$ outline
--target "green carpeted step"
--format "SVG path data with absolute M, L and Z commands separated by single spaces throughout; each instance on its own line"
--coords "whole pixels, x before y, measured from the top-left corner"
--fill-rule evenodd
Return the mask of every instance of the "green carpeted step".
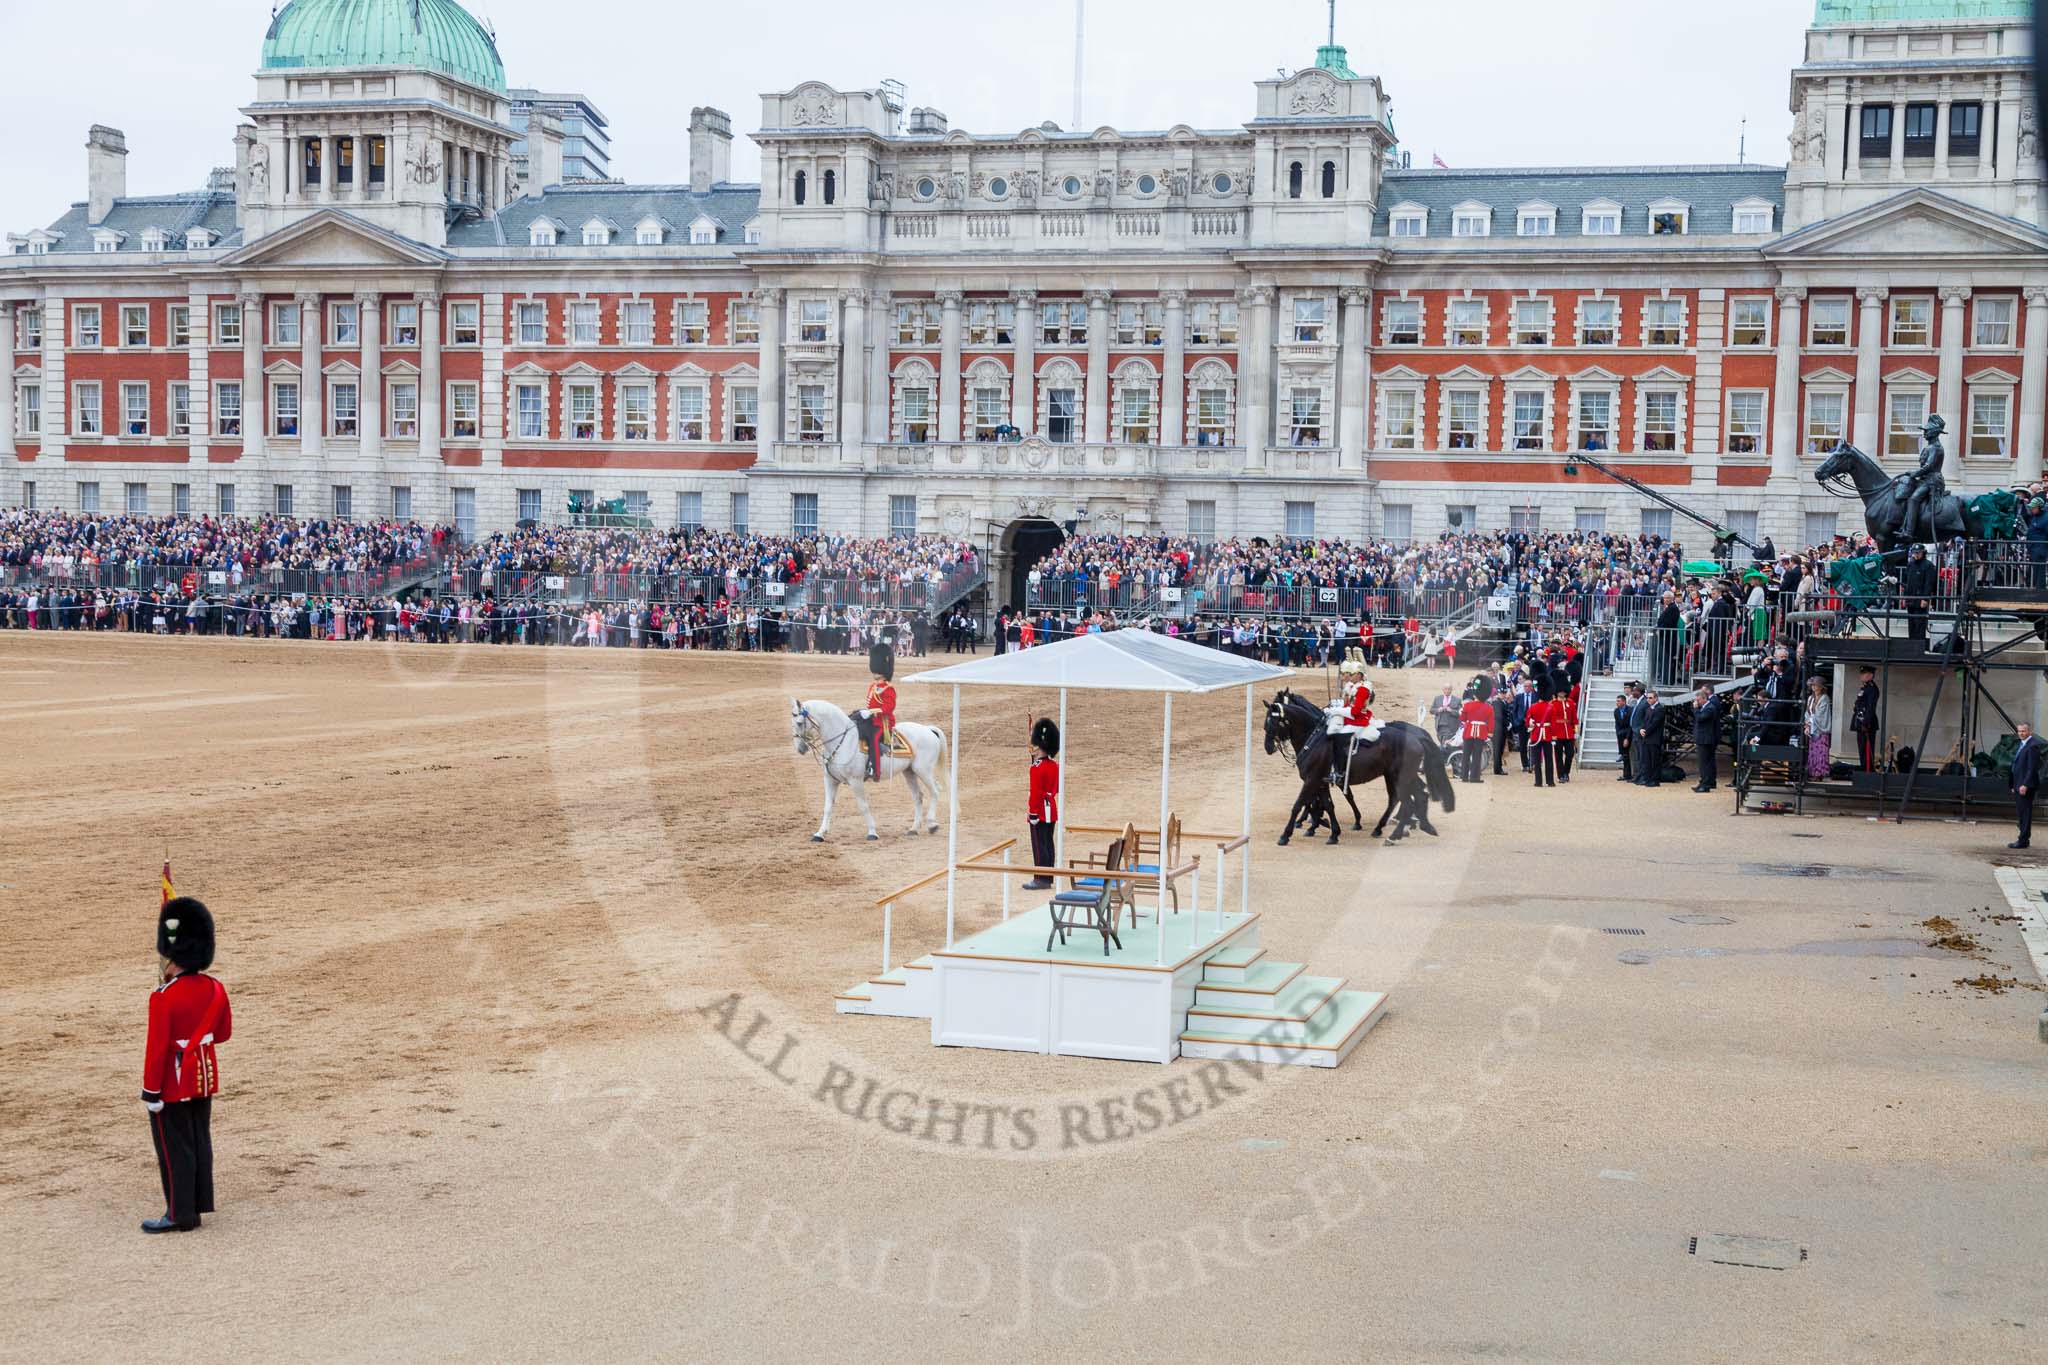
M 1298 976 L 1270 1002 L 1254 996 L 1241 1003 L 1198 1004 L 1189 1011 L 1188 1028 L 1239 1036 L 1251 1036 L 1272 1025 L 1275 1035 L 1287 1028 L 1287 1036 L 1294 1036 L 1347 985 L 1345 979 Z
M 1208 976 L 1205 968 L 1205 979 L 1198 987 L 1196 1003 L 1207 1007 L 1271 1009 L 1273 1003 L 1271 999 L 1294 981 L 1304 970 L 1303 964 L 1288 963 L 1262 958 L 1244 969 L 1234 979 L 1220 980 Z
M 1350 1050 L 1383 1012 L 1387 997 L 1381 992 L 1342 990 L 1305 1026 L 1274 1026 L 1292 1031 L 1267 1038 L 1227 1031 L 1227 1026 L 1250 1021 L 1206 1019 L 1191 1024 L 1180 1036 L 1182 1043 L 1196 1045 L 1190 1055 L 1210 1055 L 1209 1049 L 1219 1048 L 1251 1058 L 1273 1061 L 1313 1061 L 1332 1065 Z

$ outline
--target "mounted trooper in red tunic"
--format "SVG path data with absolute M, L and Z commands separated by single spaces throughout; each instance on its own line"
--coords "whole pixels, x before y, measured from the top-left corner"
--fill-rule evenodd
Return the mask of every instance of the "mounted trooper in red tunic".
M 872 680 L 863 708 L 855 712 L 856 721 L 861 727 L 861 740 L 868 759 L 868 780 L 881 781 L 882 756 L 894 742 L 897 696 L 893 684 L 894 655 L 892 647 L 885 643 L 876 643 L 871 647 L 869 657 Z

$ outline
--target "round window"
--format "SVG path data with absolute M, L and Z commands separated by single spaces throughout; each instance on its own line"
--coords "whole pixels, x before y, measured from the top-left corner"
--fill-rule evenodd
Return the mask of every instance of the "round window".
M 1155 193 L 1157 186 L 1156 179 L 1148 174 L 1138 177 L 1137 188 L 1140 194 L 1149 195 Z
M 918 179 L 915 185 L 915 192 L 918 197 L 928 199 L 934 196 L 936 192 L 936 184 L 930 177 Z
M 1002 177 L 996 177 L 989 182 L 989 191 L 992 198 L 1000 199 L 1007 195 L 1009 187 L 1007 180 Z
M 1082 190 L 1082 182 L 1078 177 L 1070 176 L 1063 181 L 1063 191 L 1070 196 L 1078 196 Z
M 1231 176 L 1227 174 L 1218 174 L 1213 178 L 1212 185 L 1215 194 L 1224 195 L 1230 193 L 1234 183 Z

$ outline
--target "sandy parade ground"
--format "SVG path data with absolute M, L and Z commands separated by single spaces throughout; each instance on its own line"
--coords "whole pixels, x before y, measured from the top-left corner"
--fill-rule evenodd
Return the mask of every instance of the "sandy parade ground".
M 2048 1355 L 2048 1055 L 2034 1029 L 2044 1001 L 1994 880 L 2009 826 L 1732 815 L 1729 796 L 1625 787 L 1604 771 L 1540 792 L 1519 775 L 1464 788 L 1436 840 L 1273 843 L 1296 784 L 1282 759 L 1256 758 L 1252 888 L 1270 950 L 1392 997 L 1387 1017 L 1340 1069 L 1127 1063 L 933 1047 L 923 1021 L 835 1015 L 833 995 L 879 969 L 879 896 L 943 866 L 944 837 L 908 837 L 901 785 L 874 797 L 883 839 L 867 844 L 850 801 L 817 847 L 818 770 L 788 744 L 789 696 L 857 703 L 866 681 L 858 659 L 0 634 L 0 908 L 8 922 L 0 1187 L 5 1276 L 0 1355 L 25 1360 L 127 1357 L 167 1315 L 197 1324 L 150 1349 L 247 1358 L 690 1359 L 1071 1358 L 2040 1359 Z M 236 1020 L 214 1117 L 221 1208 L 195 1236 L 143 1238 L 135 1225 L 161 1207 L 137 1088 L 159 863 L 169 847 L 179 888 L 213 905 Z M 1070 819 L 1149 823 L 1157 813 L 1158 699 L 1077 693 L 1068 738 Z M 1023 835 L 1025 717 L 1051 697 L 969 691 L 961 735 L 961 850 Z M 1177 704 L 1173 806 L 1200 829 L 1236 828 L 1243 698 L 1227 694 Z M 943 889 L 898 907 L 898 957 L 939 944 Z M 1381 698 L 1404 715 L 1445 673 L 1381 673 Z M 942 692 L 902 683 L 903 717 L 944 723 Z M 969 886 L 962 926 L 991 922 L 996 882 Z M 1962 938 L 1930 947 L 1937 914 Z

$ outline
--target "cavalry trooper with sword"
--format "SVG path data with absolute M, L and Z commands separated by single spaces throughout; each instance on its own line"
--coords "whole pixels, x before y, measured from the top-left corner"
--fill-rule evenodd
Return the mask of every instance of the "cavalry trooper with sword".
M 1365 676 L 1363 655 L 1350 650 L 1340 665 L 1340 700 L 1325 709 L 1326 730 L 1331 746 L 1331 784 L 1348 790 L 1351 759 L 1357 739 L 1361 737 L 1369 743 L 1377 740 L 1383 731 L 1383 723 L 1375 720 L 1371 710 L 1375 690 Z

